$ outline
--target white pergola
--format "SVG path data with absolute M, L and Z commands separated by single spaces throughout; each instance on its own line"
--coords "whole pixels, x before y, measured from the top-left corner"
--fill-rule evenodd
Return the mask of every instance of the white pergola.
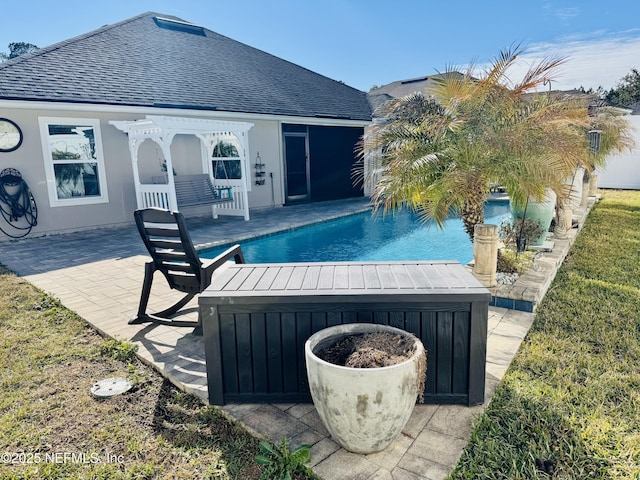
M 249 148 L 248 131 L 253 127 L 253 123 L 237 122 L 192 118 L 148 115 L 143 119 L 132 121 L 109 121 L 112 126 L 128 134 L 129 147 L 133 168 L 134 181 L 138 208 L 158 207 L 178 210 L 179 206 L 177 201 L 174 176 L 169 174 L 166 184 L 141 184 L 138 163 L 138 152 L 140 144 L 146 139 L 150 139 L 160 147 L 165 159 L 167 172 L 174 172 L 171 153 L 171 144 L 175 136 L 179 134 L 195 135 L 201 141 L 203 148 L 203 173 L 209 174 L 214 188 L 232 188 L 232 201 L 212 205 L 214 218 L 219 214 L 228 215 L 243 215 L 245 220 L 249 220 L 248 192 L 250 188 Z M 238 151 L 241 169 L 241 180 L 215 179 L 212 164 L 212 155 L 221 136 L 233 134 L 238 140 L 240 147 Z

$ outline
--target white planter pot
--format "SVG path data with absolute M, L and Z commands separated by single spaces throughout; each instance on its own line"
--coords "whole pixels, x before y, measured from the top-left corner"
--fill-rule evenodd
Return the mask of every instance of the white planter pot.
M 420 340 L 408 332 L 384 325 L 355 323 L 330 327 L 313 334 L 305 343 L 305 357 L 310 390 L 314 404 L 323 423 L 335 441 L 349 451 L 365 454 L 383 450 L 398 436 L 408 420 L 416 403 L 420 381 L 420 372 L 424 371 L 425 350 Z M 409 335 L 416 340 L 416 351 L 410 359 L 397 365 L 377 368 L 354 368 L 336 365 L 318 358 L 315 353 L 345 336 L 371 332 L 389 332 L 394 334 Z

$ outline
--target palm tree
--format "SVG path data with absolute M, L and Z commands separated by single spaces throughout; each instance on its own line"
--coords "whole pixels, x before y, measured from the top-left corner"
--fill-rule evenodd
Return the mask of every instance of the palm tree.
M 456 72 L 442 74 L 424 94 L 418 93 L 388 102 L 383 109 L 383 122 L 374 125 L 364 141 L 363 155 L 380 155 L 380 165 L 370 173 L 376 179 L 372 197 L 374 205 L 385 210 L 408 206 L 421 213 L 425 219 L 441 226 L 451 213 L 458 213 L 472 242 L 475 225 L 484 222 L 484 202 L 491 185 L 497 183 L 505 187 L 514 202 L 520 206 L 531 196 L 542 198 L 546 187 L 554 189 L 559 196 L 564 195 L 562 183 L 578 164 L 586 162 L 588 154 L 588 139 L 585 133 L 589 126 L 587 105 L 571 96 L 540 94 L 536 91 L 551 80 L 564 59 L 547 58 L 529 69 L 518 83 L 509 82 L 507 72 L 523 52 L 517 47 L 500 53 L 483 75 L 476 79 L 473 64 L 463 74 Z
M 628 121 L 622 117 L 627 113 L 622 109 L 606 105 L 602 101 L 592 105 L 591 110 L 589 130 L 590 144 L 590 155 L 589 162 L 591 171 L 597 167 L 605 167 L 608 155 L 616 152 L 620 152 L 625 149 L 631 149 L 635 143 L 630 135 L 630 129 Z

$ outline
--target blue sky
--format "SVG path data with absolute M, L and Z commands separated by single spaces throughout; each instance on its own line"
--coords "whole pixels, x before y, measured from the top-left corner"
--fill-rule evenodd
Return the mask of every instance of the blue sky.
M 43 47 L 147 11 L 153 11 L 177 16 L 362 90 L 397 80 L 420 77 L 472 62 L 483 64 L 489 62 L 500 50 L 519 43 L 526 47 L 528 53 L 523 60 L 523 66 L 545 55 L 569 56 L 569 59 L 552 85 L 553 89 L 612 87 L 634 67 L 640 68 L 640 0 L 578 1 L 465 0 L 451 1 L 405 0 L 149 0 L 63 1 L 0 0 L 0 51 L 7 52 L 9 42 L 24 41 Z

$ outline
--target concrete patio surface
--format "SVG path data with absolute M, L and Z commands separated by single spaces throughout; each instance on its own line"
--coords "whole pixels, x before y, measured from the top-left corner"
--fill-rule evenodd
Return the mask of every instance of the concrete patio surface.
M 135 315 L 143 279 L 143 265 L 149 259 L 133 223 L 129 226 L 0 242 L 0 262 L 77 313 L 105 336 L 131 340 L 139 345 L 138 356 L 183 390 L 207 400 L 207 381 L 202 338 L 192 335 L 191 329 L 149 324 L 128 325 L 127 321 Z M 311 444 L 311 466 L 316 473 L 326 480 L 384 480 L 445 479 L 453 469 L 470 437 L 473 422 L 483 411 L 533 322 L 533 313 L 490 306 L 487 350 L 486 399 L 484 404 L 476 407 L 441 405 L 417 405 L 405 429 L 390 447 L 379 453 L 367 455 L 353 454 L 339 447 L 330 437 L 322 425 L 313 404 L 231 404 L 220 408 L 255 433 L 277 441 L 286 435 L 293 445 Z M 190 232 L 196 245 L 214 245 L 369 209 L 367 201 L 361 198 L 348 200 L 286 207 L 252 212 L 251 221 L 228 217 L 188 219 Z M 150 306 L 155 310 L 179 297 L 160 277 L 154 284 Z M 574 232 L 559 255 L 555 254 L 548 263 L 558 267 L 575 236 Z M 197 302 L 193 301 L 179 318 L 195 320 L 197 316 Z M 544 268 L 544 278 L 536 282 L 548 286 L 556 270 Z

